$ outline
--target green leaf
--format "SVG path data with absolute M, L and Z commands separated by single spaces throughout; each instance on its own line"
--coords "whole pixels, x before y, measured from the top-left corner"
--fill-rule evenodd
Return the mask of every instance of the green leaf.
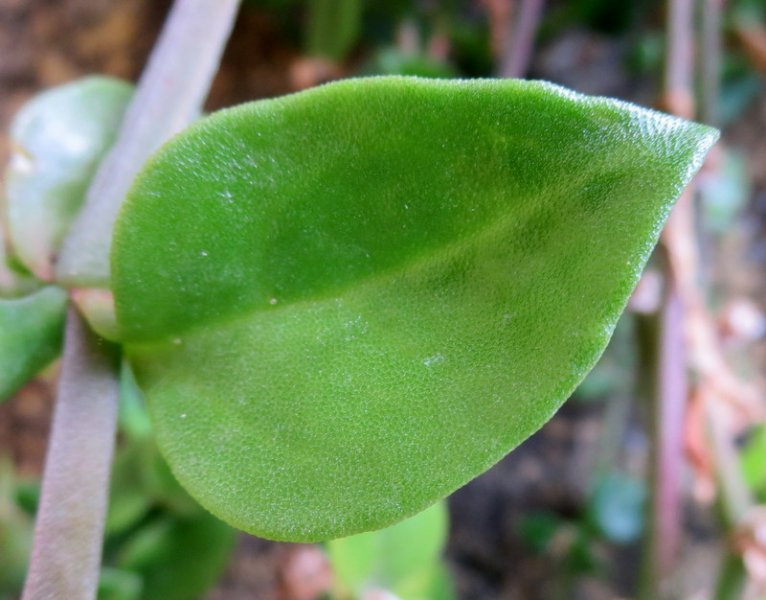
M 21 386 L 50 362 L 59 354 L 61 348 L 67 295 L 62 289 L 52 286 L 48 286 L 28 296 L 15 299 L 0 299 L 0 401 L 7 399 Z
M 97 600 L 141 600 L 142 580 L 140 576 L 132 572 L 106 567 L 102 567 L 98 585 Z
M 11 125 L 10 135 L 13 152 L 6 173 L 6 190 L 9 234 L 16 254 L 23 264 L 41 279 L 49 281 L 53 279 L 53 262 L 57 251 L 71 223 L 83 203 L 86 190 L 99 163 L 115 140 L 126 106 L 132 94 L 132 86 L 117 80 L 103 77 L 90 77 L 49 90 L 22 107 Z
M 454 69 L 447 64 L 436 60 L 425 55 L 404 52 L 395 47 L 380 49 L 365 67 L 365 73 L 387 75 L 400 75 L 415 76 L 427 78 L 446 78 L 455 76 Z
M 145 458 L 144 444 L 130 441 L 126 446 L 119 448 L 114 460 L 109 485 L 110 485 L 109 502 L 105 524 L 105 534 L 110 537 L 124 533 L 136 525 L 149 512 L 152 507 L 153 498 L 148 494 L 143 483 L 143 462 Z
M 150 418 L 148 414 L 143 396 L 135 381 L 135 377 L 126 361 L 122 363 L 120 375 L 120 390 L 118 420 L 120 430 L 130 441 L 145 441 L 151 438 L 152 433 Z
M 670 207 L 717 137 L 716 130 L 608 99 L 588 98 L 549 84 L 519 81 L 433 81 L 392 77 L 344 81 L 283 98 L 244 105 L 206 118 L 166 145 L 140 173 L 117 222 L 112 253 L 112 271 L 118 324 L 138 381 L 147 396 L 160 445 L 179 481 L 209 510 L 235 526 L 265 537 L 294 540 L 328 539 L 382 527 L 420 511 L 488 468 L 547 421 L 598 359 L 658 237 Z
M 324 57 L 336 61 L 344 59 L 357 40 L 360 34 L 363 3 L 359 0 L 309 0 L 308 4 L 307 49 L 311 55 Z
M 6 241 L 3 232 L 4 224 L 0 218 L 0 298 L 8 298 L 22 296 L 32 292 L 40 287 L 40 283 L 28 273 L 21 269 L 14 259 L 7 254 Z
M 117 562 L 118 569 L 139 574 L 143 580 L 141 600 L 193 600 L 200 597 L 216 582 L 227 563 L 235 540 L 235 531 L 204 511 L 200 511 L 193 517 L 178 518 L 164 515 L 147 524 L 132 537 L 122 550 Z
M 20 508 L 14 499 L 19 485 L 12 461 L 5 455 L 0 455 L 0 599 L 11 598 L 16 598 L 21 590 L 27 566 L 27 561 L 31 550 L 33 533 L 33 519 Z
M 365 590 L 378 589 L 391 591 L 404 600 L 415 600 L 419 598 L 437 599 L 429 594 L 432 587 L 441 584 L 438 567 L 446 539 L 448 522 L 447 508 L 443 501 L 414 516 L 388 528 L 331 541 L 327 547 L 335 576 L 352 598 L 362 597 Z
M 741 462 L 745 479 L 750 489 L 760 498 L 766 499 L 766 425 L 762 424 L 755 428 L 744 447 L 741 454 Z

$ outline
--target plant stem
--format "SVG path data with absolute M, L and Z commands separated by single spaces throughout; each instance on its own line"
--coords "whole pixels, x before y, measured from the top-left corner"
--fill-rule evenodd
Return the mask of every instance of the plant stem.
M 654 425 L 657 429 L 656 448 L 657 455 L 653 522 L 655 545 L 654 558 L 656 562 L 653 570 L 660 577 L 665 578 L 676 564 L 681 540 L 681 496 L 680 489 L 683 460 L 683 428 L 688 390 L 685 350 L 682 322 L 683 308 L 673 279 L 669 278 L 665 301 L 660 314 L 658 374 L 656 384 L 657 411 Z
M 511 36 L 506 42 L 499 71 L 500 76 L 506 78 L 514 78 L 523 77 L 528 70 L 535 37 L 544 6 L 544 0 L 521 0 L 518 6 L 516 18 Z
M 153 52 L 138 84 L 135 95 L 128 109 L 118 138 L 110 153 L 102 163 L 89 189 L 85 205 L 64 243 L 57 265 L 57 279 L 68 286 L 108 288 L 110 275 L 109 258 L 113 227 L 120 206 L 140 168 L 153 151 L 199 116 L 236 16 L 239 0 L 176 0 Z
M 718 123 L 718 107 L 720 92 L 721 55 L 721 18 L 722 0 L 703 0 L 701 21 L 702 27 L 701 35 L 702 39 L 701 48 L 702 52 L 701 69 L 701 117 L 704 122 L 715 125 Z
M 83 600 L 95 598 L 98 579 L 112 455 L 114 446 L 118 398 L 117 365 L 114 348 L 90 332 L 74 308 L 70 308 L 67 321 L 65 348 L 50 441 L 45 464 L 41 498 L 36 521 L 33 551 L 22 600 Z
M 684 118 L 690 119 L 694 117 L 693 75 L 694 30 L 693 25 L 693 0 L 670 0 L 668 5 L 667 42 L 664 83 L 665 97 L 665 108 L 670 112 Z
M 646 600 L 656 600 L 662 597 L 662 590 L 675 565 L 681 540 L 681 510 L 680 477 L 682 466 L 682 434 L 687 394 L 686 362 L 682 331 L 682 305 L 673 281 L 669 278 L 663 304 L 658 315 L 652 319 L 645 318 L 643 322 L 641 344 L 646 377 L 652 380 L 650 385 L 644 378 L 645 388 L 652 400 L 651 423 L 652 448 L 650 466 L 651 495 L 649 504 L 639 597 Z
M 691 184 L 681 196 L 670 217 L 662 239 L 668 249 L 668 260 L 666 264 L 666 295 L 660 309 L 652 433 L 653 443 L 651 501 L 649 528 L 645 546 L 641 598 L 656 600 L 662 597 L 664 587 L 676 564 L 681 541 L 681 512 L 680 478 L 683 462 L 683 428 L 688 390 L 684 324 L 686 307 L 681 296 L 683 282 L 678 279 L 680 271 L 675 267 L 673 251 L 678 249 L 678 240 L 682 239 L 684 244 L 693 244 L 693 188 Z M 693 76 L 693 0 L 670 0 L 668 8 L 667 41 L 664 87 L 665 92 L 664 105 L 669 111 L 686 118 L 694 118 Z

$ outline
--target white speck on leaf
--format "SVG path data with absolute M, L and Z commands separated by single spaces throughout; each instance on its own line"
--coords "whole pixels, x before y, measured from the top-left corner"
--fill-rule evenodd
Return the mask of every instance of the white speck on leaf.
M 427 357 L 423 360 L 423 364 L 427 367 L 430 367 L 434 365 L 443 362 L 445 359 L 445 355 L 438 353 L 431 356 Z

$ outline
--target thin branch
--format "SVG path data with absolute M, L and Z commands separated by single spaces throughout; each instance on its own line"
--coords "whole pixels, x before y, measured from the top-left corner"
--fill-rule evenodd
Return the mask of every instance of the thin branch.
M 693 0 L 670 0 L 669 5 L 667 27 L 667 41 L 664 84 L 665 96 L 665 107 L 669 112 L 691 120 L 694 116 L 693 77 L 694 30 L 693 25 Z
M 653 557 L 656 562 L 652 571 L 662 579 L 669 575 L 677 560 L 681 543 L 681 484 L 683 464 L 683 434 L 688 388 L 682 318 L 683 308 L 672 278 L 669 278 L 665 303 L 661 310 L 659 334 L 659 355 L 656 393 L 658 402 L 654 426 L 657 430 L 656 441 L 656 490 L 653 500 L 653 533 L 656 545 Z
M 662 590 L 677 561 L 682 534 L 680 480 L 683 463 L 682 441 L 688 389 L 685 338 L 683 324 L 686 308 L 682 299 L 683 290 L 677 277 L 678 271 L 673 268 L 673 253 L 678 248 L 671 243 L 680 237 L 672 234 L 680 229 L 692 238 L 682 238 L 693 246 L 693 192 L 691 184 L 681 196 L 670 217 L 662 238 L 668 249 L 667 288 L 664 302 L 660 309 L 660 330 L 657 341 L 658 347 L 652 431 L 653 440 L 652 491 L 649 531 L 645 548 L 642 598 L 662 598 Z M 693 0 L 670 0 L 667 29 L 667 48 L 664 85 L 665 91 L 664 105 L 669 111 L 687 118 L 693 118 L 694 102 L 692 90 L 693 70 Z
M 57 278 L 67 286 L 108 288 L 110 274 L 109 257 L 113 227 L 119 208 L 137 173 L 150 154 L 169 138 L 199 116 L 236 16 L 239 0 L 177 0 L 137 87 L 134 98 L 129 107 L 118 138 L 110 153 L 100 167 L 89 190 L 85 206 L 64 243 L 57 267 Z
M 663 232 L 662 241 L 668 257 L 667 279 L 671 290 L 664 309 L 665 318 L 675 313 L 676 324 L 673 333 L 677 340 L 664 339 L 661 352 L 667 356 L 668 364 L 660 366 L 659 377 L 687 380 L 687 369 L 692 369 L 696 376 L 695 387 L 706 403 L 704 417 L 711 439 L 710 449 L 720 496 L 729 528 L 746 513 L 752 501 L 738 469 L 728 411 L 752 418 L 761 412 L 758 391 L 737 377 L 724 356 L 714 322 L 707 308 L 704 292 L 701 288 L 700 262 L 695 224 L 694 187 L 689 186 L 678 201 Z M 671 511 L 673 516 L 654 513 L 653 531 L 663 534 L 653 536 L 647 551 L 649 561 L 657 567 L 657 576 L 647 592 L 650 598 L 659 598 L 663 580 L 673 567 L 681 531 L 679 485 L 678 474 L 682 459 L 680 449 L 672 454 L 662 454 L 663 446 L 675 446 L 676 442 L 665 436 L 677 435 L 674 425 L 663 424 L 656 442 L 659 449 L 655 483 L 658 510 Z M 664 108 L 681 117 L 694 118 L 696 110 L 693 90 L 694 52 L 693 0 L 669 0 L 668 39 L 666 60 Z M 704 60 L 711 63 L 704 66 L 706 108 L 712 119 L 717 95 L 720 43 L 720 7 L 716 0 L 700 0 L 704 3 L 703 24 Z M 669 381 L 657 398 L 660 413 L 670 414 L 673 420 L 684 417 L 677 413 L 678 394 L 667 389 L 675 387 Z M 686 347 L 687 361 L 683 365 L 671 354 L 678 351 L 679 344 Z M 662 464 L 662 460 L 674 460 L 678 467 L 670 470 Z M 676 505 L 669 508 L 667 499 L 674 497 Z
M 528 70 L 535 38 L 542 14 L 545 2 L 544 0 L 521 0 L 517 9 L 517 13 L 512 33 L 506 41 L 501 63 L 499 69 L 499 76 L 506 78 L 513 78 L 524 77 Z
M 114 446 L 118 398 L 118 387 L 114 349 L 90 332 L 74 308 L 70 308 L 65 339 L 65 350 L 51 435 L 43 478 L 42 493 L 36 524 L 33 551 L 22 600 L 52 600 L 56 599 L 83 600 L 95 598 L 98 578 L 108 493 L 111 462 Z
M 719 107 L 721 64 L 722 30 L 721 24 L 722 0 L 702 0 L 702 31 L 701 48 L 702 52 L 701 63 L 701 116 L 704 122 L 715 125 L 718 123 L 719 114 Z

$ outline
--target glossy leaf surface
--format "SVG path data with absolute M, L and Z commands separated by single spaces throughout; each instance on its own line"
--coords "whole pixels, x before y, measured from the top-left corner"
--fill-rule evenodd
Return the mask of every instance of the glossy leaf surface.
M 115 228 L 112 269 L 118 323 L 139 383 L 147 394 L 160 445 L 177 477 L 203 505 L 235 526 L 270 538 L 309 540 L 343 536 L 388 525 L 422 509 L 482 472 L 545 423 L 597 360 L 655 242 L 672 203 L 718 135 L 714 130 L 614 101 L 581 96 L 549 84 L 515 81 L 430 81 L 400 78 L 343 81 L 286 98 L 249 104 L 213 115 L 170 142 L 148 163 L 132 189 Z
M 53 260 L 65 234 L 84 201 L 85 193 L 99 163 L 115 140 L 126 106 L 132 94 L 132 87 L 118 80 L 101 77 L 90 77 L 46 91 L 26 104 L 14 119 L 10 133 L 13 152 L 6 173 L 7 218 L 11 241 L 17 256 L 39 278 L 50 281 L 53 277 Z
M 0 401 L 6 400 L 22 385 L 55 358 L 60 352 L 62 340 L 66 302 L 66 293 L 59 288 L 50 285 L 26 297 L 11 299 L 0 299 Z

